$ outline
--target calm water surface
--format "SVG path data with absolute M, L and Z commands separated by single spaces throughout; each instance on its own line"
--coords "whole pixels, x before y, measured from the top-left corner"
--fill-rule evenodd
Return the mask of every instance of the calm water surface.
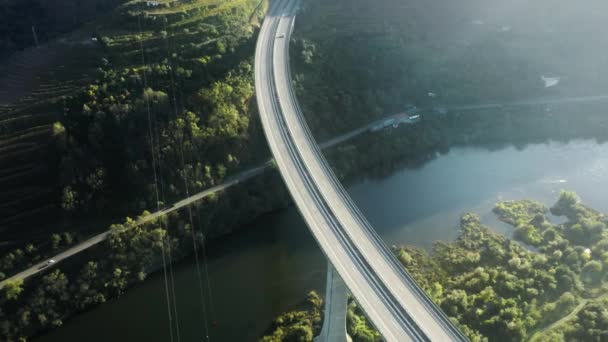
M 511 199 L 536 199 L 549 206 L 555 202 L 561 189 L 574 190 L 592 207 L 608 213 L 608 195 L 602 190 L 608 188 L 608 145 L 587 141 L 575 141 L 566 144 L 556 143 L 530 145 L 520 150 L 510 147 L 495 151 L 479 148 L 455 148 L 417 170 L 402 169 L 385 178 L 364 181 L 350 187 L 349 191 L 368 218 L 388 244 L 411 244 L 429 248 L 434 240 L 453 240 L 458 234 L 458 220 L 462 213 L 470 211 L 480 214 L 485 222 L 504 234 L 511 234 L 510 228 L 497 222 L 490 210 L 496 201 Z M 322 254 L 296 209 L 292 208 L 263 217 L 241 231 L 214 243 L 209 248 L 208 263 L 213 304 L 207 308 L 206 321 L 201 307 L 194 262 L 186 262 L 175 268 L 175 288 L 177 295 L 177 311 L 182 341 L 205 341 L 205 324 L 210 328 L 210 341 L 255 341 L 277 315 L 295 307 L 312 288 L 323 293 L 326 264 Z M 170 342 L 162 275 L 157 275 L 118 300 L 110 302 L 66 322 L 62 328 L 36 340 L 42 342 L 86 341 L 90 342 L 129 341 Z

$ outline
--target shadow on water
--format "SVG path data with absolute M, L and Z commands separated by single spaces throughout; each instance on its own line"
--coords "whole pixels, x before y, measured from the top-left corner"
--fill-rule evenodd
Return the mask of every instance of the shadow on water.
M 451 240 L 457 236 L 459 217 L 469 210 L 480 214 L 484 222 L 507 236 L 513 232 L 509 226 L 498 223 L 491 210 L 496 201 L 528 198 L 538 200 L 549 206 L 555 202 L 561 189 L 576 190 L 590 206 L 608 212 L 606 196 L 596 190 L 608 186 L 608 145 L 596 142 L 592 127 L 571 125 L 555 116 L 552 120 L 539 120 L 535 126 L 529 116 L 521 115 L 511 121 L 515 125 L 530 125 L 530 131 L 512 130 L 513 137 L 529 136 L 527 144 L 511 145 L 508 134 L 496 137 L 498 130 L 471 131 L 463 123 L 458 134 L 439 137 L 436 141 L 448 143 L 449 148 L 442 153 L 434 153 L 442 147 L 432 146 L 423 152 L 433 156 L 426 162 L 409 168 L 397 163 L 386 164 L 392 171 L 383 170 L 384 177 L 369 168 L 359 168 L 359 176 L 350 180 L 350 194 L 388 244 L 411 244 L 428 248 L 435 240 Z M 311 288 L 324 292 L 325 260 L 296 209 L 290 207 L 262 217 L 240 230 L 210 244 L 207 257 L 213 305 L 205 316 L 200 305 L 198 284 L 193 259 L 184 261 L 175 270 L 177 304 L 183 340 L 198 341 L 205 335 L 205 321 L 215 341 L 254 341 L 279 314 L 296 307 Z M 162 275 L 153 275 L 151 279 L 122 297 L 72 319 L 64 327 L 36 340 L 47 342 L 75 340 L 102 341 L 123 341 L 132 340 L 167 341 L 168 327 Z M 476 119 L 478 128 L 489 126 L 480 113 L 468 118 L 462 115 L 461 120 Z M 428 134 L 436 123 L 427 122 L 419 128 Z M 412 133 L 412 127 L 386 134 Z M 590 115 L 588 120 L 604 120 L 601 115 Z M 403 144 L 408 153 L 410 145 Z

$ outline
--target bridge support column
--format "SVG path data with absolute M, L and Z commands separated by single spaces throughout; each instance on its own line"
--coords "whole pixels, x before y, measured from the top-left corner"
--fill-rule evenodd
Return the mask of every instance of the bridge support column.
M 315 337 L 314 342 L 350 342 L 352 341 L 346 330 L 347 300 L 347 296 L 348 290 L 344 282 L 332 265 L 328 260 L 327 275 L 327 281 L 325 299 L 325 311 L 323 324 L 319 336 Z

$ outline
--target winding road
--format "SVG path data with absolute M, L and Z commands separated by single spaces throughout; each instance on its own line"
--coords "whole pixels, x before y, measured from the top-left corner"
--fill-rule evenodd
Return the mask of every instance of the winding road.
M 178 210 L 191 204 L 197 201 L 254 177 L 264 172 L 270 166 L 268 163 L 263 165 L 246 171 L 241 173 L 221 184 L 210 188 L 203 191 L 178 202 L 169 207 L 139 218 L 136 225 L 140 225 L 149 222 L 169 213 Z M 24 280 L 51 267 L 55 267 L 61 262 L 68 258 L 100 243 L 106 240 L 110 234 L 110 231 L 107 231 L 90 238 L 50 258 L 56 262 L 52 265 L 48 265 L 47 260 L 36 264 L 27 269 L 12 276 L 0 282 L 0 289 L 8 282 L 14 281 L 20 279 Z
M 147 216 L 140 218 L 137 224 L 143 224 L 162 216 L 187 206 L 195 202 L 233 186 L 246 181 L 259 175 L 271 168 L 271 162 L 266 163 L 239 173 L 220 184 L 207 189 L 177 202 L 165 209 L 153 213 Z M 49 258 L 55 261 L 54 267 L 62 261 L 100 243 L 107 239 L 109 232 L 103 232 L 88 239 L 54 256 Z M 356 137 L 368 131 L 373 127 L 386 118 L 382 118 L 369 123 L 361 127 L 331 139 L 321 144 L 321 148 L 325 149 L 343 143 Z M 19 279 L 25 279 L 42 271 L 47 268 L 47 259 L 43 262 L 38 263 L 0 282 L 0 290 L 6 282 L 13 281 Z
M 289 43 L 294 23 L 298 2 L 293 0 L 276 1 L 267 15 L 260 32 L 256 49 L 255 66 L 256 93 L 262 123 L 269 144 L 282 176 L 297 206 L 322 250 L 375 326 L 387 341 L 467 341 L 466 337 L 454 326 L 448 318 L 423 292 L 390 251 L 352 201 L 329 167 L 306 124 L 293 90 L 289 62 Z
M 289 59 L 289 41 L 295 18 L 297 0 L 276 1 L 270 10 L 260 32 L 256 54 L 256 89 L 259 107 L 268 140 L 282 175 L 292 195 L 315 237 L 370 318 L 388 341 L 423 340 L 467 340 L 437 307 L 432 303 L 404 270 L 353 203 L 333 174 L 319 150 L 334 146 L 359 136 L 393 115 L 379 119 L 323 143 L 317 146 L 308 129 L 291 86 Z M 143 224 L 259 175 L 271 167 L 269 162 L 242 172 L 220 184 L 177 202 L 171 206 L 139 219 L 136 224 Z M 50 258 L 56 262 L 49 266 L 46 259 L 0 282 L 0 290 L 7 282 L 28 278 L 49 268 L 55 267 L 63 261 L 106 240 L 111 232 L 107 231 L 94 236 Z M 608 95 L 535 99 L 502 104 L 479 104 L 444 107 L 450 111 L 478 110 L 520 106 L 599 102 L 608 102 Z

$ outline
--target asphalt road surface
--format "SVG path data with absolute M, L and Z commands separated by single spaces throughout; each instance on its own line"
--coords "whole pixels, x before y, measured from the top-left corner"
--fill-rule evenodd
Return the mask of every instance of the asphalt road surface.
M 153 213 L 139 220 L 138 223 L 142 224 L 179 209 L 211 195 L 248 180 L 262 173 L 271 167 L 269 162 L 265 164 L 243 172 L 236 175 L 223 183 L 205 190 L 175 203 L 170 207 Z M 62 261 L 105 240 L 108 236 L 110 232 L 104 232 L 82 242 L 56 255 L 0 282 L 0 288 L 2 288 L 6 282 L 18 279 L 25 279 L 49 267 L 54 267 Z M 368 131 L 384 119 L 380 119 L 372 122 L 354 130 L 334 138 L 322 144 L 322 148 L 326 148 L 334 146 L 354 138 Z M 47 261 L 51 259 L 56 262 L 52 265 L 48 265 Z
M 260 31 L 256 50 L 255 67 L 256 93 L 265 134 L 282 176 L 297 206 L 307 223 L 310 230 L 328 259 L 342 278 L 369 318 L 387 341 L 463 341 L 467 339 L 417 285 L 386 246 L 356 207 L 329 167 L 307 126 L 292 88 L 289 60 L 289 44 L 297 8 L 297 1 L 283 0 L 273 4 Z
M 150 221 L 191 204 L 208 196 L 254 177 L 264 172 L 270 166 L 266 164 L 243 172 L 221 184 L 210 188 L 173 204 L 172 206 L 153 213 L 147 216 L 141 217 L 136 223 L 143 224 Z M 47 268 L 54 267 L 66 259 L 102 242 L 108 238 L 110 232 L 107 231 L 86 240 L 54 256 L 4 280 L 0 284 L 1 289 L 6 282 L 13 281 L 19 279 L 25 279 L 42 271 Z M 51 266 L 48 262 L 51 259 L 55 261 Z

